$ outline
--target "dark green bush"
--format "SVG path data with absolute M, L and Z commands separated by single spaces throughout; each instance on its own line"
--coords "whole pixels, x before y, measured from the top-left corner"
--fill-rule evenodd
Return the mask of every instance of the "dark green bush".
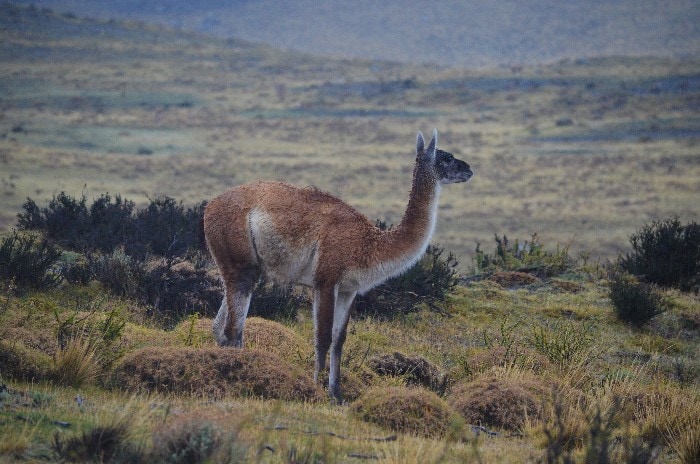
M 50 272 L 51 269 L 61 257 L 61 251 L 45 239 L 40 240 L 34 235 L 22 235 L 14 231 L 0 242 L 0 280 L 12 280 L 19 288 L 32 288 L 43 289 L 57 286 L 60 282 L 60 275 Z
M 199 314 L 205 316 L 213 316 L 221 303 L 222 295 L 221 287 L 217 276 L 209 273 L 203 266 L 203 262 L 194 262 L 178 258 L 160 258 L 147 261 L 142 268 L 135 272 L 138 277 L 135 298 L 151 307 L 157 317 L 164 318 L 166 323 L 174 325 L 187 316 L 193 314 Z
M 522 242 L 516 239 L 512 244 L 504 234 L 502 238 L 495 234 L 496 247 L 493 254 L 485 253 L 481 248 L 481 244 L 477 243 L 474 260 L 476 273 L 492 273 L 498 271 L 514 271 L 531 273 L 544 277 L 550 277 L 559 275 L 571 269 L 575 264 L 575 260 L 569 257 L 569 245 L 563 247 L 557 246 L 556 250 L 552 252 L 544 250 L 544 246 L 539 240 L 537 234 L 533 234 L 531 240 Z
M 279 321 L 292 321 L 296 319 L 299 309 L 303 307 L 307 307 L 311 304 L 306 297 L 301 293 L 295 290 L 293 286 L 282 286 L 269 282 L 263 277 L 258 282 L 255 287 L 251 301 L 248 314 L 250 316 L 256 316 L 267 319 Z
M 630 237 L 632 251 L 619 258 L 619 266 L 626 271 L 642 278 L 647 282 L 654 283 L 661 286 L 678 288 L 682 290 L 690 290 L 700 283 L 700 224 L 693 222 L 685 225 L 681 224 L 678 218 L 673 218 L 662 221 L 657 221 L 645 226 Z
M 639 281 L 629 274 L 614 272 L 611 276 L 609 283 L 609 297 L 612 303 L 617 316 L 621 320 L 627 323 L 640 327 L 649 322 L 652 318 L 668 309 L 669 303 L 654 285 Z
M 355 302 L 355 311 L 361 315 L 383 318 L 405 314 L 415 310 L 422 305 L 428 305 L 431 309 L 438 310 L 440 305 L 457 284 L 457 272 L 458 260 L 451 252 L 444 256 L 444 249 L 435 245 L 429 245 L 424 255 L 416 264 L 403 274 L 393 278 L 362 295 L 357 296 Z M 386 229 L 386 225 L 380 221 L 376 222 L 380 228 Z
M 170 197 L 162 197 L 151 200 L 148 206 L 134 212 L 134 203 L 128 200 L 124 200 L 118 195 L 113 198 L 108 194 L 100 195 L 89 208 L 84 194 L 79 200 L 62 192 L 50 201 L 47 207 L 40 208 L 33 199 L 28 199 L 23 206 L 24 212 L 18 215 L 18 227 L 22 230 L 36 230 L 42 232 L 44 236 L 66 248 L 83 252 L 99 251 L 107 254 L 119 247 L 123 248 L 126 254 L 144 259 L 149 253 L 161 256 L 184 256 L 191 251 L 199 248 L 200 224 L 205 204 L 204 202 L 192 207 L 186 207 Z
M 136 235 L 130 242 L 125 244 L 128 253 L 142 256 L 148 253 L 164 256 L 183 256 L 190 250 L 196 249 L 200 246 L 199 239 L 201 232 L 201 220 L 206 202 L 201 203 L 192 207 L 186 207 L 169 196 L 151 200 L 150 204 L 146 207 L 137 211 L 134 219 Z

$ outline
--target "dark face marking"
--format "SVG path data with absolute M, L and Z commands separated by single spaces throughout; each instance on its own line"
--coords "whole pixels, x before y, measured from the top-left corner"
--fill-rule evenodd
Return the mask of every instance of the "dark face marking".
M 436 151 L 435 164 L 435 168 L 438 178 L 442 184 L 465 182 L 470 179 L 474 174 L 467 163 L 454 157 L 451 153 L 438 149 Z

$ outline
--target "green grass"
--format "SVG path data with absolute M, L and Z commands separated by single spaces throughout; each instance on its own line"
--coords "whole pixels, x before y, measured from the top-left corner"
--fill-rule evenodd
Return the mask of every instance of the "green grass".
M 674 460 L 674 450 L 693 437 L 677 437 L 684 430 L 657 425 L 664 408 L 678 408 L 678 401 L 688 405 L 699 398 L 696 356 L 697 327 L 690 336 L 672 332 L 673 318 L 686 318 L 688 305 L 697 312 L 697 300 L 690 294 L 668 293 L 678 304 L 655 323 L 634 331 L 617 320 L 607 298 L 604 279 L 579 277 L 583 290 L 572 293 L 556 290 L 552 282 L 509 290 L 485 281 L 458 287 L 449 305 L 449 316 L 425 311 L 392 321 L 351 320 L 346 345 L 344 371 L 354 376 L 366 369 L 366 358 L 396 352 L 419 353 L 451 376 L 452 384 L 484 378 L 503 378 L 515 383 L 536 381 L 548 385 L 553 381 L 576 390 L 588 407 L 567 412 L 581 443 L 569 450 L 575 456 L 585 452 L 593 407 L 610 408 L 615 397 L 625 405 L 624 413 L 611 426 L 616 433 L 636 440 L 655 428 L 664 434 L 661 453 Z M 381 455 L 390 463 L 421 456 L 424 462 L 454 462 L 479 456 L 488 463 L 493 459 L 511 462 L 534 461 L 545 452 L 543 429 L 548 424 L 534 419 L 516 437 L 504 432 L 494 439 L 474 439 L 467 430 L 457 428 L 441 437 L 417 438 L 399 433 L 399 443 L 371 441 L 368 437 L 386 437 L 397 432 L 364 422 L 348 407 L 317 403 L 282 402 L 229 396 L 213 402 L 197 395 L 133 394 L 107 388 L 110 368 L 86 379 L 80 388 L 59 386 L 50 380 L 56 373 L 28 384 L 11 379 L 12 373 L 2 372 L 2 383 L 8 387 L 0 413 L 0 431 L 8 433 L 18 427 L 27 428 L 26 440 L 0 448 L 5 457 L 11 455 L 51 462 L 55 457 L 50 451 L 54 433 L 58 432 L 65 442 L 103 422 L 113 408 L 132 407 L 137 425 L 130 425 L 126 440 L 144 453 L 153 448 L 150 436 L 163 423 L 193 414 L 222 421 L 221 432 L 246 453 L 249 462 L 285 462 L 283 453 L 304 451 L 333 458 L 334 462 L 353 462 L 348 454 Z M 30 350 L 39 348 L 55 357 L 50 371 L 61 372 L 57 334 L 60 323 L 74 313 L 77 301 L 95 301 L 100 298 L 92 287 L 68 287 L 19 297 L 3 293 L 0 317 L 3 339 L 21 338 Z M 179 347 L 213 345 L 209 330 L 211 320 L 185 321 L 171 333 L 157 327 L 144 310 L 130 303 L 114 301 L 96 307 L 107 313 L 119 304 L 127 325 L 112 345 L 122 357 L 144 346 Z M 279 336 L 311 341 L 310 309 L 303 311 Z M 287 357 L 310 376 L 310 353 Z M 249 337 L 250 348 L 267 341 L 263 334 Z M 677 376 L 679 360 L 692 375 L 682 380 Z M 251 319 L 250 325 L 269 331 L 271 322 L 261 325 Z M 386 380 L 376 376 L 370 383 L 381 388 Z M 82 406 L 74 402 L 77 395 L 86 399 Z M 66 429 L 56 421 L 73 424 Z M 498 348 L 508 346 L 510 355 Z M 453 443 L 455 434 L 464 437 Z M 94 349 L 89 356 L 101 356 Z M 568 357 L 561 363 L 564 349 Z

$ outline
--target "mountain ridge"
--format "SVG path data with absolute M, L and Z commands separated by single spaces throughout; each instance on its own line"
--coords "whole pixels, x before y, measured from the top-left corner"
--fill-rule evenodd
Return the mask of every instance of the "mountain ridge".
M 20 0 L 12 3 L 30 3 L 60 11 L 103 18 L 136 19 L 202 32 L 224 38 L 232 37 L 318 55 L 432 64 L 454 67 L 479 67 L 499 65 L 548 63 L 564 59 L 614 55 L 680 57 L 700 55 L 700 4 L 692 0 L 659 1 L 655 0 L 611 2 L 596 0 L 587 3 L 534 0 L 526 5 L 518 2 L 489 0 L 477 3 L 446 0 L 434 3 L 389 1 L 382 4 L 361 0 L 352 3 L 333 1 L 320 3 L 307 0 L 292 2 L 279 2 L 270 0 L 225 2 L 213 0 L 193 4 L 179 0 L 167 0 L 155 4 L 138 0 L 119 0 L 111 2 L 92 2 L 84 0 Z

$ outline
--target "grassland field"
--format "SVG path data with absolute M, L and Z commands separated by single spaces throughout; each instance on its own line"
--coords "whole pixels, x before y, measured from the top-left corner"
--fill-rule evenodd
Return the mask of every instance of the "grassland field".
M 255 179 L 277 179 L 300 185 L 313 185 L 337 195 L 370 217 L 398 223 L 408 198 L 416 132 L 440 131 L 440 147 L 469 162 L 476 174 L 469 183 L 444 188 L 435 242 L 458 255 L 461 273 L 468 273 L 476 243 L 491 251 L 494 233 L 527 240 L 535 232 L 548 249 L 569 244 L 572 256 L 589 255 L 572 274 L 511 287 L 488 280 L 458 286 L 441 313 L 424 310 L 396 320 L 352 320 L 342 369 L 360 378 L 370 357 L 396 352 L 421 354 L 457 383 L 493 380 L 521 384 L 566 385 L 565 412 L 555 412 L 556 399 L 542 394 L 546 413 L 494 438 L 475 435 L 454 422 L 450 433 L 431 437 L 399 432 L 395 441 L 374 441 L 397 432 L 365 421 L 350 406 L 226 396 L 215 401 L 197 394 L 131 393 L 105 387 L 112 365 L 104 362 L 82 387 L 0 378 L 0 462 L 57 460 L 57 442 L 104 424 L 128 423 L 128 441 L 149 450 L 158 444 L 157 434 L 188 420 L 214 424 L 231 447 L 212 462 L 238 456 L 247 462 L 546 462 L 558 424 L 577 432 L 568 457 L 582 463 L 595 443 L 589 430 L 601 410 L 613 462 L 629 462 L 634 439 L 654 450 L 656 462 L 683 462 L 683 443 L 700 435 L 700 306 L 697 295 L 666 290 L 673 308 L 640 330 L 617 321 L 606 294 L 604 262 L 627 248 L 629 235 L 648 222 L 677 215 L 684 222 L 700 220 L 700 59 L 608 57 L 572 60 L 514 70 L 501 68 L 475 70 L 313 57 L 232 40 L 226 41 L 138 23 L 92 20 L 4 4 L 0 14 L 0 231 L 10 231 L 28 196 L 41 204 L 60 192 L 92 199 L 107 191 L 141 203 L 166 194 L 189 205 L 214 196 L 231 186 Z M 189 319 L 167 332 L 147 317 L 147 309 L 127 300 L 108 296 L 95 283 L 16 295 L 6 284 L 0 293 L 0 342 L 13 343 L 54 369 L 63 349 L 56 338 L 62 323 L 76 313 L 100 321 L 114 313 L 125 323 L 122 336 L 101 355 L 116 360 L 147 346 L 170 350 L 213 347 L 207 319 Z M 289 363 L 309 374 L 313 351 L 311 314 L 303 312 L 295 322 L 279 327 L 303 341 Z M 375 378 L 365 388 L 404 387 L 405 378 Z M 276 352 L 260 338 L 251 337 L 249 347 Z

